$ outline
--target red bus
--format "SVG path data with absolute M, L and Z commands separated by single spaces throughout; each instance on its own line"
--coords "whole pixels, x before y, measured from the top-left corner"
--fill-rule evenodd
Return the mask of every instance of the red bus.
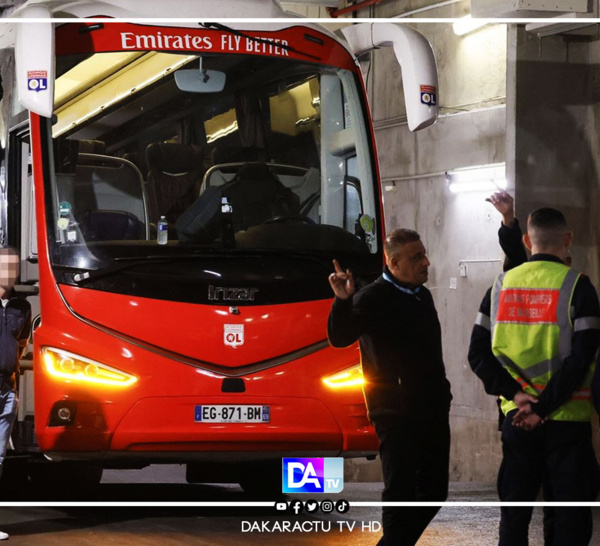
M 284 17 L 275 2 L 226 0 L 202 12 L 197 1 L 128 1 L 116 7 L 106 3 L 72 3 L 68 11 L 53 12 L 44 3 L 26 4 L 15 27 L 16 70 L 12 76 L 11 49 L 3 51 L 4 104 L 2 110 L 6 130 L 5 183 L 0 210 L 0 244 L 21 248 L 23 285 L 38 285 L 41 319 L 35 327 L 32 370 L 25 365 L 15 452 L 42 452 L 52 463 L 35 472 L 36 481 L 56 476 L 98 483 L 102 468 L 137 468 L 156 463 L 186 463 L 188 482 L 240 482 L 247 491 L 280 486 L 282 456 L 375 457 L 378 443 L 365 411 L 358 348 L 331 350 L 326 339 L 326 322 L 333 295 L 327 281 L 334 256 L 364 284 L 381 273 L 384 230 L 382 201 L 373 134 L 357 54 L 384 45 L 393 45 L 402 66 L 409 125 L 414 130 L 434 123 L 437 113 L 435 62 L 428 41 L 407 26 L 372 24 L 345 29 L 350 45 L 323 27 L 297 19 L 256 23 L 199 23 L 197 17 L 251 13 L 256 17 Z M 132 17 L 172 15 L 197 18 L 184 22 L 135 21 Z M 81 17 L 81 21 L 60 23 L 55 17 Z M 35 404 L 28 400 L 35 380 Z

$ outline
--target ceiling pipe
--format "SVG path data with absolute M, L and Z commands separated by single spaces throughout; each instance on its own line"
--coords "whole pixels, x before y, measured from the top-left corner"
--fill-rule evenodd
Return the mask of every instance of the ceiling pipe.
M 354 12 L 360 9 L 373 5 L 380 4 L 386 0 L 363 0 L 345 8 L 338 9 L 327 7 L 327 11 L 332 18 L 336 18 L 343 15 Z

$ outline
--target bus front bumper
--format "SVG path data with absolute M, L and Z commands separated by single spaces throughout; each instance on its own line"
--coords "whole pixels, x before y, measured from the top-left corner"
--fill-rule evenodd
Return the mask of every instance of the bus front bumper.
M 322 401 L 313 398 L 273 397 L 248 397 L 232 402 L 231 395 L 223 396 L 154 397 L 140 400 L 125 414 L 113 432 L 102 426 L 47 427 L 44 432 L 43 451 L 53 459 L 88 459 L 96 457 L 114 459 L 137 458 L 159 462 L 185 462 L 197 460 L 244 460 L 277 458 L 281 456 L 335 456 L 350 457 L 376 454 L 378 446 L 374 432 L 366 416 L 364 404 L 349 404 L 336 408 L 335 417 Z M 202 415 L 214 417 L 216 408 L 227 407 L 230 412 L 236 412 L 238 408 L 261 408 L 268 417 L 264 420 L 249 422 L 224 422 L 202 419 Z M 107 423 L 97 414 L 94 420 L 87 423 Z

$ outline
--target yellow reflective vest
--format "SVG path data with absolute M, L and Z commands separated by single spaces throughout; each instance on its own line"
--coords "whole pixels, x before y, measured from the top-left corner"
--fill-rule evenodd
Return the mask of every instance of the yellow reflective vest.
M 574 290 L 581 274 L 560 263 L 547 261 L 531 261 L 498 276 L 492 289 L 490 320 L 491 319 L 492 352 L 505 368 L 527 393 L 537 396 L 543 391 L 550 379 L 562 366 L 565 358 L 570 355 L 573 330 L 571 315 L 571 302 Z M 591 364 L 582 384 L 572 397 L 547 417 L 552 420 L 585 422 L 591 419 L 591 384 L 595 363 Z M 504 414 L 516 408 L 514 402 L 502 398 L 501 407 Z

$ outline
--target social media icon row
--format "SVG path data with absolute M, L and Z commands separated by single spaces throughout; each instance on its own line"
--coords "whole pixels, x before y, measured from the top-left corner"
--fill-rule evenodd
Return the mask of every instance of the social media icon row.
M 332 513 L 334 509 L 341 514 L 345 514 L 350 508 L 350 503 L 343 499 L 341 499 L 335 502 L 328 500 L 317 501 L 312 499 L 305 501 L 295 500 L 288 502 L 283 501 L 275 503 L 275 509 L 279 512 L 290 512 L 297 515 L 304 511 L 309 514 L 316 513 L 319 509 L 326 514 Z

